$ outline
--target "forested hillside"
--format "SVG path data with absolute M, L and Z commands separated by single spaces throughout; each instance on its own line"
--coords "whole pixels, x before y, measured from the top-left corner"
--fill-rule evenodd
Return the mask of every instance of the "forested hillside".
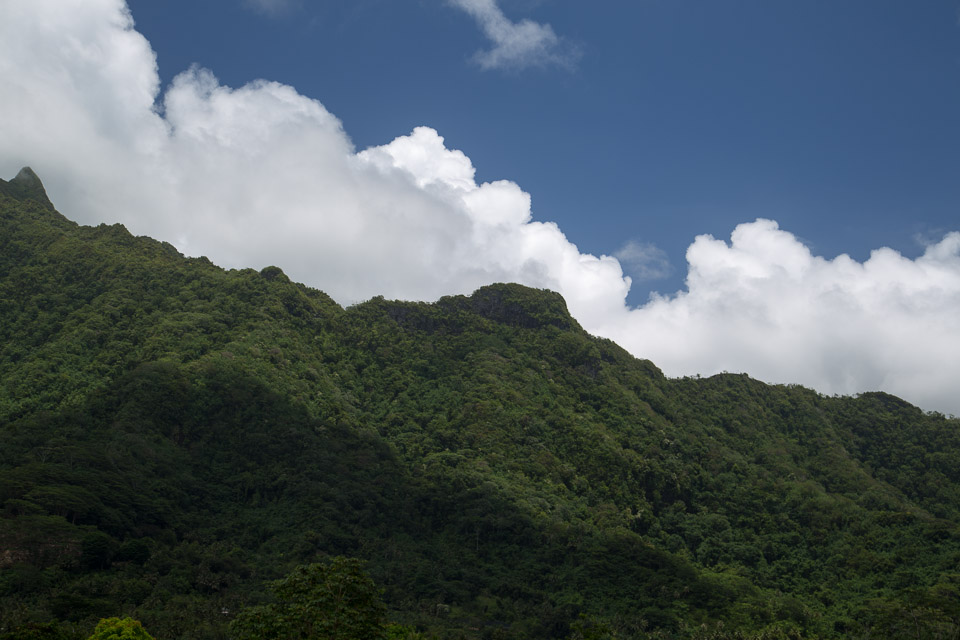
M 243 608 L 268 601 L 268 584 L 300 565 L 339 556 L 359 558 L 382 591 L 390 620 L 439 638 L 688 638 L 693 637 L 956 638 L 960 628 L 960 423 L 877 392 L 853 398 L 825 397 L 801 387 L 765 385 L 741 374 L 671 380 L 609 341 L 590 336 L 570 317 L 559 294 L 500 284 L 431 304 L 374 300 L 344 309 L 323 293 L 292 282 L 277 267 L 223 271 L 205 259 L 185 258 L 167 243 L 130 235 L 122 226 L 79 227 L 55 211 L 33 171 L 25 170 L 10 182 L 0 181 L 0 638 L 87 636 L 102 616 L 133 616 L 156 638 L 230 638 L 228 624 Z

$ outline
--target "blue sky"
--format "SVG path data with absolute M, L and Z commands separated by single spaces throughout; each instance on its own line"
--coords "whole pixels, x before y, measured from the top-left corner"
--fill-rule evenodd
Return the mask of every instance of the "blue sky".
M 860 0 L 791 2 L 762 0 L 647 1 L 505 0 L 499 6 L 511 21 L 527 19 L 551 26 L 567 50 L 580 53 L 576 64 L 484 70 L 470 58 L 490 46 L 471 16 L 442 0 L 363 0 L 286 3 L 271 13 L 252 3 L 200 0 L 130 1 L 136 25 L 155 49 L 164 83 L 194 63 L 213 70 L 222 83 L 236 87 L 258 78 L 280 81 L 321 102 L 339 118 L 358 149 L 386 143 L 422 124 L 432 127 L 473 160 L 479 181 L 509 178 L 532 195 L 534 218 L 554 221 L 583 252 L 612 254 L 630 240 L 662 249 L 671 267 L 668 277 L 634 281 L 629 301 L 640 305 L 651 289 L 670 294 L 684 286 L 686 249 L 697 233 L 726 237 L 737 223 L 772 217 L 824 257 L 845 253 L 863 261 L 875 247 L 890 246 L 912 257 L 922 253 L 923 243 L 957 227 L 960 184 L 960 32 L 957 2 Z
M 559 291 L 582 327 L 652 361 L 671 377 L 739 370 L 771 383 L 800 383 L 827 394 L 887 390 L 927 409 L 960 415 L 960 125 L 960 1 L 680 0 L 326 0 L 34 0 L 7 5 L 0 26 L 0 176 L 11 177 L 25 164 L 37 170 L 58 210 L 82 224 L 122 223 L 134 233 L 171 242 L 187 255 L 204 255 L 225 268 L 276 266 L 348 306 L 373 296 L 428 301 L 503 280 Z

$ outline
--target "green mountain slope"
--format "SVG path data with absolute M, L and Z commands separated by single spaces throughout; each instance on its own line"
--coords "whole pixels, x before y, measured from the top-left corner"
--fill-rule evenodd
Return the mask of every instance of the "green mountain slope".
M 80 227 L 54 211 L 36 175 L 26 169 L 10 182 L 0 181 L 0 636 L 30 622 L 58 622 L 84 638 L 99 617 L 132 614 L 157 638 L 222 638 L 237 611 L 266 597 L 265 583 L 306 562 L 338 554 L 362 558 L 383 592 L 393 619 L 450 638 L 687 637 L 705 626 L 754 633 L 793 630 L 805 637 L 950 637 L 960 629 L 960 489 L 958 421 L 922 411 L 884 393 L 833 399 L 799 387 L 769 386 L 739 375 L 667 380 L 655 366 L 581 330 L 557 293 L 499 284 L 430 304 L 374 300 L 344 310 L 324 294 L 289 281 L 279 269 L 224 271 L 204 259 L 186 259 L 168 244 L 132 236 L 121 226 Z

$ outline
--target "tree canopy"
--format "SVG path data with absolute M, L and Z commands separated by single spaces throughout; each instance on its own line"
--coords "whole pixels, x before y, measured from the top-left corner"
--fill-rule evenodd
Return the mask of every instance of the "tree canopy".
M 288 576 L 272 584 L 270 590 L 277 601 L 245 609 L 231 622 L 231 633 L 239 640 L 276 639 L 378 640 L 386 638 L 385 623 L 386 608 L 372 579 L 364 572 L 360 560 L 336 556 L 329 562 L 299 566 Z
M 93 633 L 87 640 L 154 640 L 152 636 L 147 633 L 140 622 L 128 617 L 122 618 L 112 617 L 100 621 L 96 627 Z

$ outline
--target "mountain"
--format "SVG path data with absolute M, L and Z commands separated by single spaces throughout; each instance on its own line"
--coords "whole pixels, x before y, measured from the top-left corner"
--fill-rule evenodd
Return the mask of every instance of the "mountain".
M 669 380 L 652 364 L 582 330 L 557 294 L 503 283 L 429 304 L 376 299 L 344 309 L 320 292 L 291 281 L 278 268 L 222 270 L 203 258 L 185 258 L 170 244 L 131 235 L 121 225 L 78 226 L 53 209 L 36 174 L 27 169 L 0 186 L 0 636 L 13 638 L 34 623 L 51 623 L 65 637 L 86 637 L 100 616 L 133 615 L 157 638 L 224 638 L 236 612 L 266 600 L 267 586 L 300 564 L 340 555 L 364 559 L 394 620 L 436 637 L 457 638 L 955 637 L 960 628 L 960 423 L 881 393 L 829 398 L 797 386 L 769 386 L 739 374 Z
M 40 179 L 30 167 L 23 167 L 13 179 L 8 182 L 0 179 L 0 193 L 16 200 L 31 200 L 52 212 L 55 208 L 48 197 Z

